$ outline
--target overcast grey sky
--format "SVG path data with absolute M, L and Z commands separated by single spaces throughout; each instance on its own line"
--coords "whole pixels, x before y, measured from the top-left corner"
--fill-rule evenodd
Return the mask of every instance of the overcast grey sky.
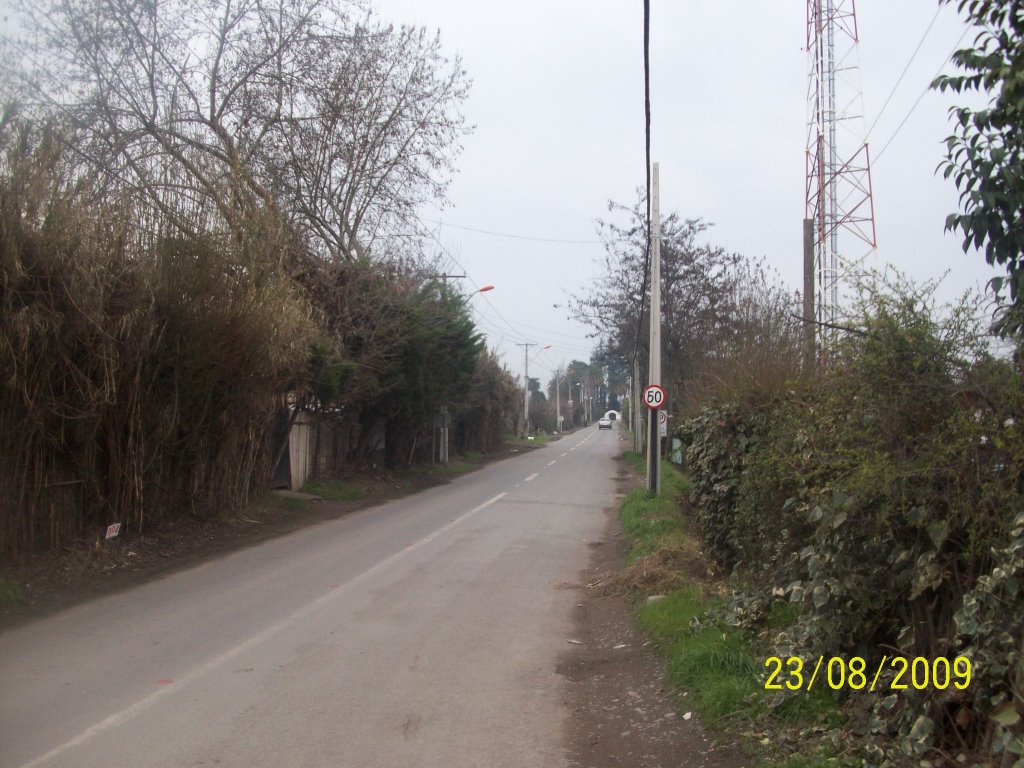
M 478 321 L 513 373 L 523 372 L 522 340 L 553 345 L 531 363 L 530 374 L 546 380 L 557 365 L 588 356 L 593 344 L 583 326 L 566 319 L 566 299 L 596 277 L 601 245 L 541 242 L 475 233 L 464 227 L 536 238 L 595 241 L 594 219 L 605 216 L 608 199 L 631 204 L 644 180 L 642 1 L 633 0 L 518 0 L 514 3 L 485 0 L 373 0 L 373 6 L 382 19 L 440 29 L 447 54 L 459 54 L 474 84 L 464 110 L 475 131 L 467 138 L 445 210 L 424 209 L 420 214 L 431 226 L 477 287 L 494 283 L 496 290 L 472 298 Z M 651 0 L 652 159 L 660 163 L 662 210 L 714 222 L 709 241 L 733 251 L 767 260 L 794 290 L 800 285 L 807 107 L 806 3 L 799 0 Z M 939 7 L 936 0 L 863 0 L 857 4 L 860 38 L 859 55 L 865 118 L 861 132 L 878 121 L 868 137 L 874 158 L 873 184 L 879 248 L 873 266 L 891 263 L 917 279 L 948 276 L 943 288 L 951 297 L 970 285 L 982 287 L 992 273 L 979 255 L 964 256 L 957 236 L 943 234 L 944 218 L 958 205 L 955 187 L 935 173 L 949 129 L 947 110 L 955 97 L 925 91 L 966 30 L 953 7 Z M 883 112 L 882 107 L 907 63 L 911 66 Z

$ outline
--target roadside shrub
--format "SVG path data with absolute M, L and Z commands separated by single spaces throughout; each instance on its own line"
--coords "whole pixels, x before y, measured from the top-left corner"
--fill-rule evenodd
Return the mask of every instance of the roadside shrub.
M 1009 362 L 989 356 L 969 304 L 961 304 L 940 319 L 928 293 L 900 284 L 867 292 L 851 330 L 835 343 L 826 368 L 814 381 L 782 391 L 710 405 L 683 427 L 693 488 L 692 499 L 708 551 L 752 591 L 801 604 L 800 619 L 776 640 L 780 655 L 861 655 L 875 662 L 894 652 L 933 659 L 968 654 L 975 664 L 975 682 L 967 691 L 930 689 L 915 696 L 861 698 L 853 709 L 864 732 L 899 737 L 899 748 L 907 756 L 921 755 L 934 745 L 1001 751 L 1013 742 L 1008 730 L 990 727 L 989 715 L 1002 712 L 1005 723 L 1016 722 L 1005 710 L 1021 691 L 1020 642 L 1024 621 L 1017 580 L 1020 570 L 1024 444 L 1019 425 L 1024 414 L 1020 374 Z M 745 622 L 760 618 L 748 610 Z
M 454 410 L 455 428 L 453 432 L 456 450 L 460 452 L 492 452 L 501 446 L 511 429 L 511 415 L 518 412 L 520 404 L 520 392 L 512 376 L 502 365 L 496 353 L 482 349 L 478 354 L 468 394 Z

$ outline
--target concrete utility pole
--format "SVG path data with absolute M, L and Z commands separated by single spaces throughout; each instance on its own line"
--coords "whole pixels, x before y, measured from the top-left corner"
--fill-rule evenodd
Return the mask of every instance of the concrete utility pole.
M 529 377 L 528 372 L 529 354 L 529 347 L 538 345 L 535 343 L 517 343 L 515 345 L 524 347 L 524 433 L 529 434 Z
M 653 165 L 652 184 L 651 252 L 651 293 L 649 385 L 661 385 L 661 347 L 660 330 L 661 316 L 660 235 L 659 180 L 659 165 L 656 161 Z M 660 494 L 660 445 L 658 408 L 650 408 L 649 414 L 648 464 L 647 468 L 648 490 L 652 495 Z
M 803 254 L 804 258 L 803 267 L 803 304 L 804 370 L 806 374 L 812 373 L 815 367 L 816 349 L 815 304 L 815 242 L 814 221 L 810 219 L 803 219 Z
M 555 375 L 556 412 L 556 429 L 560 434 L 562 430 L 561 424 L 560 407 L 560 397 L 559 386 L 560 368 L 556 368 Z
M 639 368 L 639 359 L 637 355 L 634 360 L 633 380 L 631 386 L 631 395 L 630 399 L 631 409 L 631 418 L 633 427 L 634 443 L 634 450 L 639 454 L 642 449 L 642 442 L 640 408 L 640 397 L 641 399 Z

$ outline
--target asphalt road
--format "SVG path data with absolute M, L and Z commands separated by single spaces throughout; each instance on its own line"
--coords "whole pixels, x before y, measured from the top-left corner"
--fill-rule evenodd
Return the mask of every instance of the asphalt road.
M 132 766 L 414 767 L 423 768 L 563 766 L 564 680 L 554 670 L 570 638 L 575 594 L 566 588 L 587 564 L 587 541 L 599 538 L 614 490 L 614 456 L 620 449 L 619 430 L 599 431 L 594 426 L 524 455 L 499 462 L 422 493 L 327 522 L 0 634 L 0 766 Z

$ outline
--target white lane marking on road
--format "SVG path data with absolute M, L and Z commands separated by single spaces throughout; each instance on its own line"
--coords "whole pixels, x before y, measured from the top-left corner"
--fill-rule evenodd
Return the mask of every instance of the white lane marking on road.
M 534 473 L 524 479 L 524 482 L 530 482 L 540 475 L 538 474 L 540 473 Z
M 557 463 L 557 459 L 555 460 L 553 460 L 547 464 L 548 467 L 552 466 Z
M 562 452 L 564 453 L 560 454 L 560 458 L 568 455 L 568 451 L 566 452 Z
M 103 732 L 127 722 L 167 696 L 200 678 L 207 673 L 274 636 L 337 597 L 342 592 L 412 552 L 433 541 L 442 534 L 506 497 L 507 492 L 502 492 L 453 520 L 422 539 L 397 552 L 304 606 L 287 618 L 268 627 L 231 649 L 175 679 L 173 684 L 159 689 L 83 731 L 75 737 L 44 754 L 22 765 L 21 768 L 36 768 L 50 761 L 71 749 L 87 742 Z

